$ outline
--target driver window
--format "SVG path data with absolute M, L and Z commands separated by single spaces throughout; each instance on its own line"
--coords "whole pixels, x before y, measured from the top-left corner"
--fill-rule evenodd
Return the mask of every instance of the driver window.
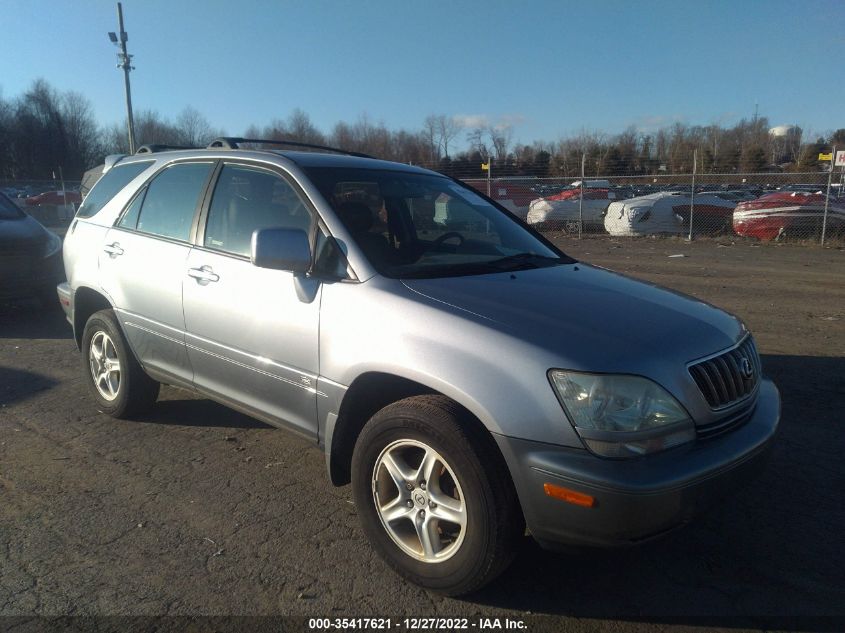
M 266 228 L 284 228 L 299 229 L 309 232 L 313 218 L 312 214 L 292 186 L 277 174 L 258 168 L 226 164 L 222 169 L 214 190 L 205 230 L 204 245 L 208 248 L 242 256 L 250 256 L 251 238 L 254 230 Z

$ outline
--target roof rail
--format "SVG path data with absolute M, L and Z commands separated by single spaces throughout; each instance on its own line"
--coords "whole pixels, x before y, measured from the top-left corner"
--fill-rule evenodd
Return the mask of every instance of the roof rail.
M 238 149 L 240 143 L 270 144 L 275 145 L 284 145 L 307 148 L 324 150 L 363 158 L 373 158 L 372 156 L 362 153 L 333 147 L 287 140 L 269 139 L 252 139 L 236 137 L 220 137 L 211 142 L 206 149 L 214 149 L 218 148 L 227 149 Z
M 197 149 L 192 147 L 161 144 L 144 144 L 136 150 L 135 154 L 141 154 L 154 153 L 171 150 Z

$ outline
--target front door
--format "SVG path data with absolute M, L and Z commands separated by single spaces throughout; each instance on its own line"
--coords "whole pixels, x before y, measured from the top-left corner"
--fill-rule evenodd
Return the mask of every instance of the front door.
M 315 217 L 287 180 L 277 173 L 261 168 L 235 164 L 224 164 L 216 183 L 203 230 L 189 256 L 183 280 L 183 297 L 187 348 L 196 387 L 241 408 L 316 439 L 316 413 L 320 284 L 296 278 L 289 272 L 257 268 L 249 260 L 252 232 L 259 228 L 277 227 L 309 229 Z

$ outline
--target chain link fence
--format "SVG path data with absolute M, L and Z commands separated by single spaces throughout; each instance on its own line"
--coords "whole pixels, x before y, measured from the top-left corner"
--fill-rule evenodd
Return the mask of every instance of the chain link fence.
M 466 177 L 465 183 L 494 199 L 510 211 L 540 231 L 556 231 L 580 235 L 587 233 L 620 237 L 651 236 L 682 236 L 692 240 L 699 236 L 736 236 L 766 241 L 787 240 L 820 243 L 845 240 L 845 188 L 838 174 L 835 181 L 827 171 L 798 173 L 700 174 L 667 174 L 643 176 L 589 176 L 581 179 L 520 177 L 482 179 Z
M 497 166 L 493 161 L 487 178 L 446 170 L 442 164 L 427 166 L 457 177 L 470 186 L 494 199 L 511 212 L 540 231 L 625 237 L 646 236 L 677 236 L 693 239 L 700 236 L 724 236 L 805 243 L 845 242 L 845 170 L 824 171 L 745 173 L 691 173 L 636 175 L 588 175 L 584 177 L 515 175 L 498 177 Z M 0 181 L 0 191 L 46 226 L 61 226 L 69 223 L 80 203 L 79 181 L 57 181 Z
M 64 189 L 61 181 L 51 180 L 16 180 L 12 181 L 0 180 L 0 191 L 14 203 L 44 225 L 50 227 L 62 227 L 70 223 L 82 199 L 79 189 L 80 181 L 64 181 Z

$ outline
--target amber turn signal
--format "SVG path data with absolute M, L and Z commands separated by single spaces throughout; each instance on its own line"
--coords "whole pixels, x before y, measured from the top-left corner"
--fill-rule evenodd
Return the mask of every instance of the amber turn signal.
M 584 507 L 593 507 L 595 504 L 595 498 L 589 495 L 577 492 L 564 487 L 549 483 L 544 483 L 544 491 L 548 496 L 565 501 L 572 504 Z

